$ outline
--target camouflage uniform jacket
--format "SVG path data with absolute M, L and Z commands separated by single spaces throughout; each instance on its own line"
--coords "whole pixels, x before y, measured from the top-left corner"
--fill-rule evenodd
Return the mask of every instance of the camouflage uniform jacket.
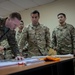
M 75 28 L 71 25 L 66 23 L 63 27 L 59 25 L 59 26 L 55 28 L 52 34 L 52 48 L 56 49 L 58 54 L 66 54 L 73 53 L 73 50 L 75 50 Z
M 6 33 L 2 38 L 0 38 L 0 42 L 2 42 L 3 40 L 7 39 L 9 46 L 11 47 L 11 50 L 12 50 L 13 54 L 16 56 L 19 54 L 19 49 L 18 48 L 17 42 L 15 38 L 15 31 L 14 30 L 11 30 L 5 27 L 5 19 L 0 19 L 0 37 L 5 33 Z M 7 33 L 6 32 L 7 32 Z
M 16 39 L 19 47 L 19 44 L 21 37 L 22 32 L 18 32 L 17 30 L 16 35 Z M 27 41 L 26 43 L 25 41 L 25 47 L 24 45 L 23 50 L 27 49 L 28 45 Z M 22 52 L 22 50 L 19 51 Z
M 46 28 L 48 27 L 41 25 L 43 24 L 39 24 L 36 26 L 37 25 L 33 26 L 31 23 L 30 26 L 29 24 L 27 28 L 26 26 L 23 30 L 22 35 L 22 40 L 21 38 L 20 42 L 19 46 L 20 44 L 20 49 L 22 49 L 24 45 L 24 42 L 27 41 L 28 43 L 28 57 L 42 55 L 47 55 L 48 51 L 50 48 L 50 35 L 49 28 Z
M 19 42 L 19 41 L 21 38 L 21 33 L 23 32 L 20 32 L 16 31 L 16 39 L 18 44 Z

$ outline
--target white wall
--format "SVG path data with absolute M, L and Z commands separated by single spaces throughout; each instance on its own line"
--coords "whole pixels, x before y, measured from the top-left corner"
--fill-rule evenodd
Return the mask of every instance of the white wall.
M 72 24 L 74 27 L 75 25 L 75 0 L 60 0 L 44 5 L 33 8 L 28 9 L 24 11 L 22 11 L 20 12 L 22 16 L 23 20 L 26 26 L 27 25 L 31 23 L 30 14 L 32 11 L 37 10 L 39 11 L 41 16 L 40 19 L 40 23 L 41 23 L 49 27 L 50 28 L 50 32 L 51 34 L 53 30 L 58 24 L 57 14 L 62 12 L 66 14 L 67 18 L 66 22 Z

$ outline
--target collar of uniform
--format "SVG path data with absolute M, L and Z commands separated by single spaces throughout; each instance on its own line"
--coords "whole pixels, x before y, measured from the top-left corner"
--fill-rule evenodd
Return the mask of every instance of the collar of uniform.
M 40 24 L 39 22 L 38 25 L 35 25 L 31 24 L 32 29 L 33 28 L 37 28 L 41 25 Z
M 66 23 L 62 26 L 60 25 L 56 28 L 61 29 L 62 28 L 63 29 L 67 28 L 67 23 Z

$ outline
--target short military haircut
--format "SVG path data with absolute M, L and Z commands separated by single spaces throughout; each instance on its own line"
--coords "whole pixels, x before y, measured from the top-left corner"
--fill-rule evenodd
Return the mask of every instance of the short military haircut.
M 21 16 L 18 12 L 14 12 L 9 15 L 11 18 L 18 18 L 16 19 L 21 20 Z
M 66 15 L 64 13 L 60 13 L 56 16 L 59 17 L 57 16 L 62 15 L 66 18 Z
M 40 14 L 38 10 L 34 10 L 31 14 L 38 14 L 39 18 L 40 16 Z

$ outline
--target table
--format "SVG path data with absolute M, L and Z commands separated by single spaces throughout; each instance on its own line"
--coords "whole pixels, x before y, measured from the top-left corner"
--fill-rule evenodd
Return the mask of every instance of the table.
M 39 74 L 44 75 L 74 75 L 74 71 L 73 60 L 75 58 L 61 58 L 61 60 L 59 61 L 49 61 L 41 63 L 31 65 L 27 66 L 23 65 L 17 65 L 5 67 L 0 68 L 0 75 L 8 75 L 6 74 L 13 75 L 41 75 Z

